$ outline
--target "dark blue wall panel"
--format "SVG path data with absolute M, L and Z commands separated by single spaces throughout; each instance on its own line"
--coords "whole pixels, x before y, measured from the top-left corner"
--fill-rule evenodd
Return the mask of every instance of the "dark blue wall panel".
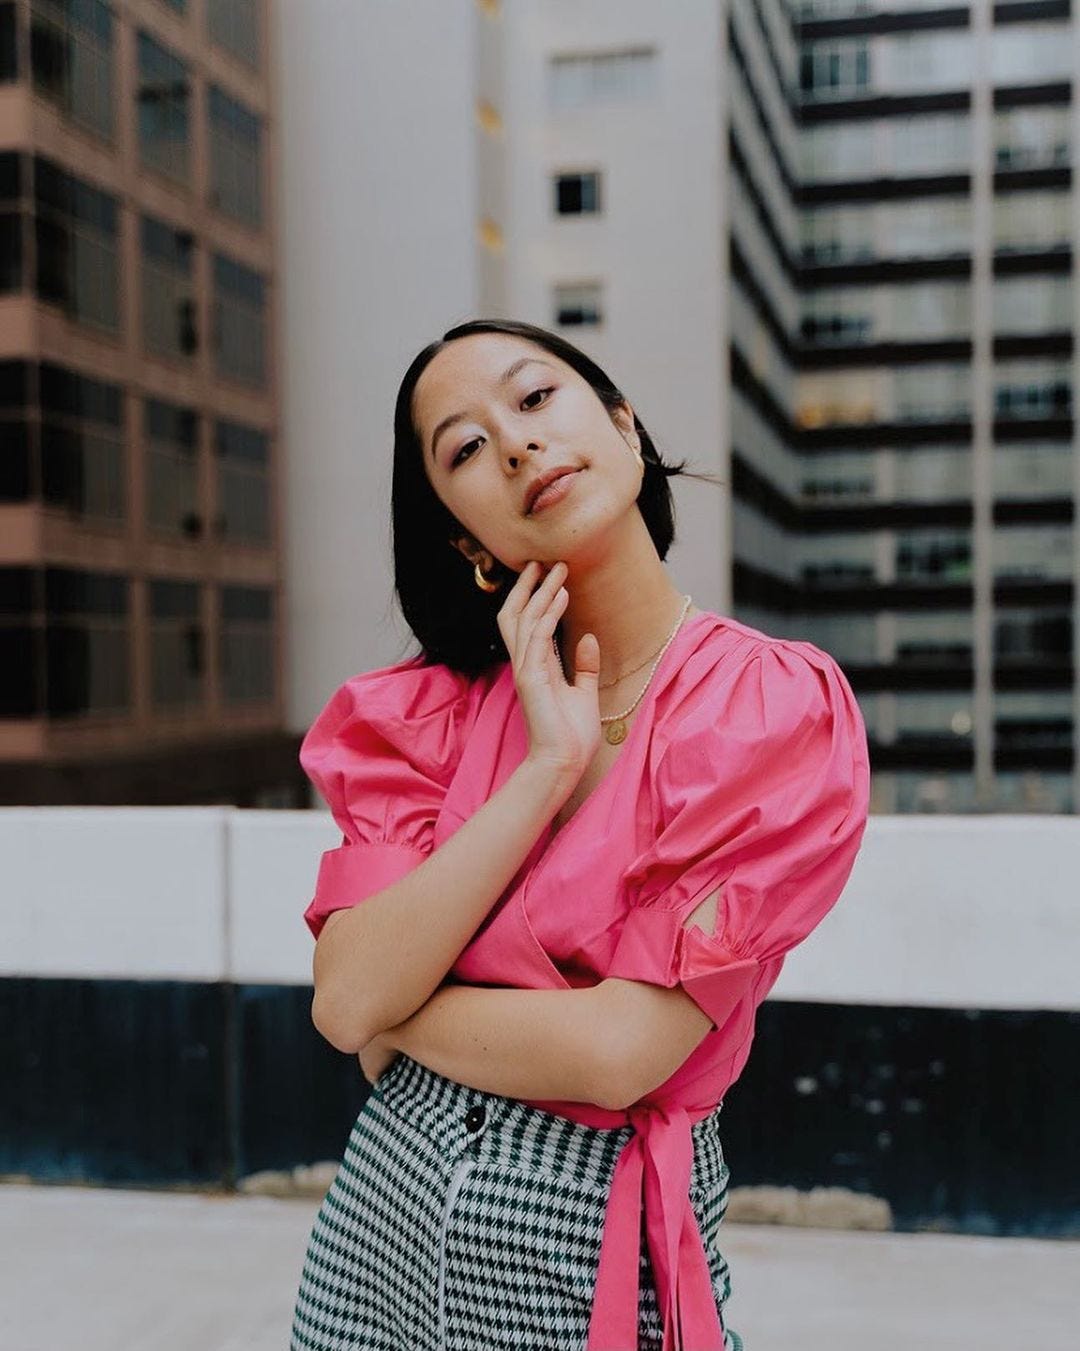
M 1080 1013 L 897 1008 L 768 1001 L 761 1007 L 751 1061 L 725 1098 L 723 1141 L 734 1185 L 840 1186 L 888 1200 L 898 1229 L 1080 1237 L 1080 1172 L 1075 1165 L 1076 1120 L 1080 1107 Z M 0 1174 L 105 1184 L 231 1187 L 249 1173 L 339 1158 L 368 1091 L 355 1058 L 330 1048 L 311 1025 L 311 987 L 140 981 L 9 978 L 0 982 Z

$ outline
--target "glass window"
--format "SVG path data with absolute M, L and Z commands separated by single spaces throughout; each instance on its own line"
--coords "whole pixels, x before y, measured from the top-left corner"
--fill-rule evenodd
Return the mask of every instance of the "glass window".
M 73 320 L 114 331 L 119 329 L 118 234 L 119 200 L 64 171 L 52 162 L 39 157 L 34 162 L 35 231 L 37 256 L 36 289 L 40 299 L 60 305 Z
M 223 212 L 253 226 L 258 225 L 262 218 L 261 179 L 261 119 L 214 85 L 208 87 L 210 166 L 209 201 Z
M 1073 528 L 1068 525 L 1011 526 L 1001 525 L 994 528 L 992 549 L 994 564 L 994 578 L 996 582 L 1067 581 L 1071 579 L 1073 558 Z
M 806 505 L 872 501 L 876 495 L 876 458 L 873 452 L 857 451 L 849 453 L 831 452 L 809 456 L 804 459 L 801 492 Z
M 995 743 L 998 748 L 1042 749 L 1071 746 L 1073 734 L 1072 691 L 1040 691 L 996 691 L 994 699 L 994 725 Z
M 24 284 L 24 214 L 22 203 L 23 160 L 16 151 L 0 152 L 0 293 L 20 291 Z
M 1071 198 L 1068 190 L 1012 193 L 995 197 L 993 205 L 994 248 L 1001 252 L 1068 248 L 1071 236 Z
M 1032 443 L 1027 441 L 1014 445 L 996 445 L 994 453 L 994 495 L 1002 499 L 1025 500 L 1071 496 L 1073 456 L 1071 442 Z
M 166 708 L 198 707 L 203 702 L 205 690 L 204 628 L 200 622 L 200 583 L 167 579 L 152 579 L 147 583 L 150 618 L 151 682 L 152 701 L 156 706 Z
M 1071 774 L 1030 769 L 1013 772 L 999 771 L 995 778 L 996 797 L 995 811 L 1011 813 L 1073 813 L 1075 809 Z
M 37 429 L 31 425 L 29 387 L 31 366 L 24 361 L 0 361 L 0 446 L 4 447 L 0 459 L 0 502 L 28 501 L 32 491 L 31 454 L 31 432 Z
M 221 587 L 220 644 L 220 667 L 223 700 L 228 704 L 269 700 L 275 697 L 274 594 L 269 588 L 234 586 Z
M 40 430 L 42 489 L 45 503 L 85 518 L 113 524 L 124 519 L 126 512 L 123 432 L 120 387 L 93 380 L 69 369 L 46 363 L 40 367 Z
M 34 90 L 52 101 L 73 121 L 106 139 L 111 139 L 113 130 L 112 91 L 114 82 L 112 46 L 112 16 L 109 6 L 99 0 L 30 0 L 30 55 Z
M 894 622 L 895 639 L 894 662 L 905 667 L 929 667 L 953 664 L 970 664 L 973 660 L 973 615 L 970 610 L 923 613 L 896 612 Z
M 556 214 L 563 215 L 598 214 L 601 210 L 600 197 L 600 174 L 594 170 L 589 172 L 565 173 L 555 175 L 554 180 Z
M 1013 362 L 997 367 L 994 373 L 994 388 L 995 418 L 1002 421 L 1040 419 L 1057 419 L 1070 417 L 1072 412 L 1071 366 L 1065 362 Z
M 970 84 L 972 76 L 972 40 L 969 31 L 933 31 L 896 34 L 881 39 L 879 92 L 898 93 L 918 93 L 949 89 L 964 89 Z
M 921 365 L 917 367 L 896 368 L 892 373 L 894 416 L 897 421 L 906 423 L 949 422 L 965 420 L 970 414 L 970 368 L 965 365 Z
M 266 376 L 266 319 L 265 280 L 261 274 L 222 254 L 214 254 L 214 342 L 215 368 L 218 374 L 252 384 L 264 384 Z
M 271 536 L 269 464 L 269 437 L 265 431 L 231 422 L 217 421 L 216 428 L 218 521 L 220 535 L 226 539 L 261 544 L 268 542 Z
M 907 584 L 950 583 L 968 583 L 971 579 L 971 538 L 968 530 L 903 531 L 897 535 L 895 559 L 897 581 Z
M 800 85 L 804 97 L 816 99 L 856 97 L 867 93 L 871 82 L 870 47 L 865 38 L 807 43 L 802 45 L 800 64 Z
M 143 340 L 148 352 L 172 358 L 189 358 L 198 348 L 197 318 L 193 281 L 194 238 L 190 232 L 174 229 L 165 223 L 144 215 L 141 224 Z
M 1064 166 L 1070 164 L 1070 110 L 1065 106 L 1019 108 L 996 112 L 993 118 L 996 168 L 1003 170 Z
M 1070 79 L 1073 74 L 1073 32 L 1068 24 L 1038 24 L 1010 25 L 995 29 L 992 36 L 991 71 L 993 81 L 1000 85 L 1020 85 Z
M 874 665 L 877 660 L 876 616 L 870 615 L 815 615 L 804 615 L 790 636 L 796 639 L 809 641 L 830 655 L 842 665 Z M 766 626 L 772 621 L 765 619 Z
M 207 21 L 209 36 L 213 42 L 253 68 L 259 64 L 259 17 L 258 0 L 207 0 Z
M 1068 276 L 1023 276 L 1019 277 L 995 278 L 993 285 L 993 320 L 995 333 L 1003 334 L 1037 334 L 1070 329 L 1072 320 L 1072 282 Z
M 966 447 L 940 446 L 898 451 L 895 456 L 894 465 L 895 500 L 902 502 L 937 502 L 969 497 L 972 491 L 970 450 Z
M 971 692 L 961 690 L 944 692 L 906 691 L 896 693 L 896 742 L 942 742 L 952 744 L 970 743 L 973 731 L 973 701 Z
M 555 286 L 554 297 L 555 324 L 561 326 L 598 325 L 603 321 L 602 300 L 602 289 L 599 283 L 582 283 L 578 284 L 559 284 Z
M 798 544 L 798 551 L 801 557 L 801 577 L 805 586 L 815 588 L 838 587 L 873 584 L 876 579 L 876 539 L 871 532 L 853 532 L 804 537 Z
M 126 576 L 61 568 L 45 568 L 47 708 L 50 717 L 68 717 L 131 712 L 131 680 L 130 581 Z
M 548 105 L 556 110 L 652 97 L 657 91 L 657 56 L 654 48 L 636 48 L 622 51 L 552 56 L 548 63 Z
M 18 78 L 18 46 L 16 16 L 16 8 L 14 0 L 8 0 L 0 5 L 0 83 L 14 81 Z
M 1073 637 L 1073 624 L 1071 611 L 1064 607 L 1038 607 L 1010 608 L 996 611 L 994 623 L 994 661 L 1001 664 L 1020 664 L 1045 662 L 1067 662 L 1071 657 Z
M 199 507 L 198 480 L 198 422 L 195 410 L 158 400 L 147 400 L 144 406 L 144 422 L 146 513 L 148 524 L 156 530 L 191 539 L 198 538 L 203 532 L 203 522 Z
M 874 776 L 880 779 L 890 778 L 894 788 L 894 812 L 901 813 L 934 814 L 942 813 L 949 814 L 973 812 L 976 807 L 974 776 L 970 773 L 938 771 L 897 771 L 889 775 Z
M 138 84 L 136 93 L 140 155 L 143 164 L 181 182 L 187 182 L 189 175 L 191 80 L 188 65 L 141 30 L 138 34 Z
M 818 290 L 807 294 L 804 300 L 801 328 L 802 336 L 807 343 L 848 345 L 871 341 L 874 329 L 873 293 L 865 288 L 832 288 Z

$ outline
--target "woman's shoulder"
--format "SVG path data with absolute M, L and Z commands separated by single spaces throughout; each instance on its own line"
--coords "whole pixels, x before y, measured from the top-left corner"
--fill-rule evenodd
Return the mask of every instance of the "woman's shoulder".
M 422 652 L 387 665 L 358 672 L 337 686 L 309 727 L 301 747 L 301 763 L 311 763 L 322 753 L 338 754 L 343 748 L 391 747 L 417 761 L 448 769 L 455 763 L 483 695 L 487 677 L 475 678 L 441 663 L 430 662 Z
M 664 692 L 667 713 L 665 741 L 692 740 L 702 735 L 744 736 L 751 741 L 804 715 L 807 710 L 850 699 L 850 688 L 836 659 L 808 639 L 780 636 L 714 611 L 702 610 L 692 617 L 697 625 L 691 645 Z

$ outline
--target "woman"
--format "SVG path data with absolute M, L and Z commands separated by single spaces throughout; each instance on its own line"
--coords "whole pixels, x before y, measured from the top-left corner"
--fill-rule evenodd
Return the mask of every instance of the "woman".
M 865 831 L 869 786 L 865 729 L 849 685 L 832 658 L 808 642 L 779 639 L 697 606 L 677 590 L 662 563 L 674 536 L 667 466 L 630 404 L 592 360 L 558 336 L 526 324 L 478 320 L 452 329 L 413 360 L 397 396 L 392 508 L 397 592 L 422 653 L 344 682 L 305 736 L 299 758 L 343 830 L 343 845 L 324 854 L 306 920 L 315 937 L 313 1022 L 337 1049 L 358 1054 L 372 1088 L 312 1229 L 295 1309 L 292 1349 L 386 1351 L 739 1351 L 742 1339 L 723 1319 L 731 1279 L 717 1240 L 729 1180 L 717 1121 L 724 1094 L 746 1064 L 757 1007 L 777 979 L 784 956 L 839 899 Z

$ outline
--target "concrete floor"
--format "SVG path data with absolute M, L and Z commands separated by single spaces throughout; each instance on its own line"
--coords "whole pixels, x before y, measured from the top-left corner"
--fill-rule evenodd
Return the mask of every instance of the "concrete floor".
M 292 1305 L 317 1201 L 11 1184 L 0 1188 L 0 1351 L 283 1351 L 287 1349 Z M 1080 1310 L 1080 1243 L 821 1230 L 725 1224 L 733 1287 L 728 1320 L 743 1336 L 750 1351 L 1075 1351 Z

